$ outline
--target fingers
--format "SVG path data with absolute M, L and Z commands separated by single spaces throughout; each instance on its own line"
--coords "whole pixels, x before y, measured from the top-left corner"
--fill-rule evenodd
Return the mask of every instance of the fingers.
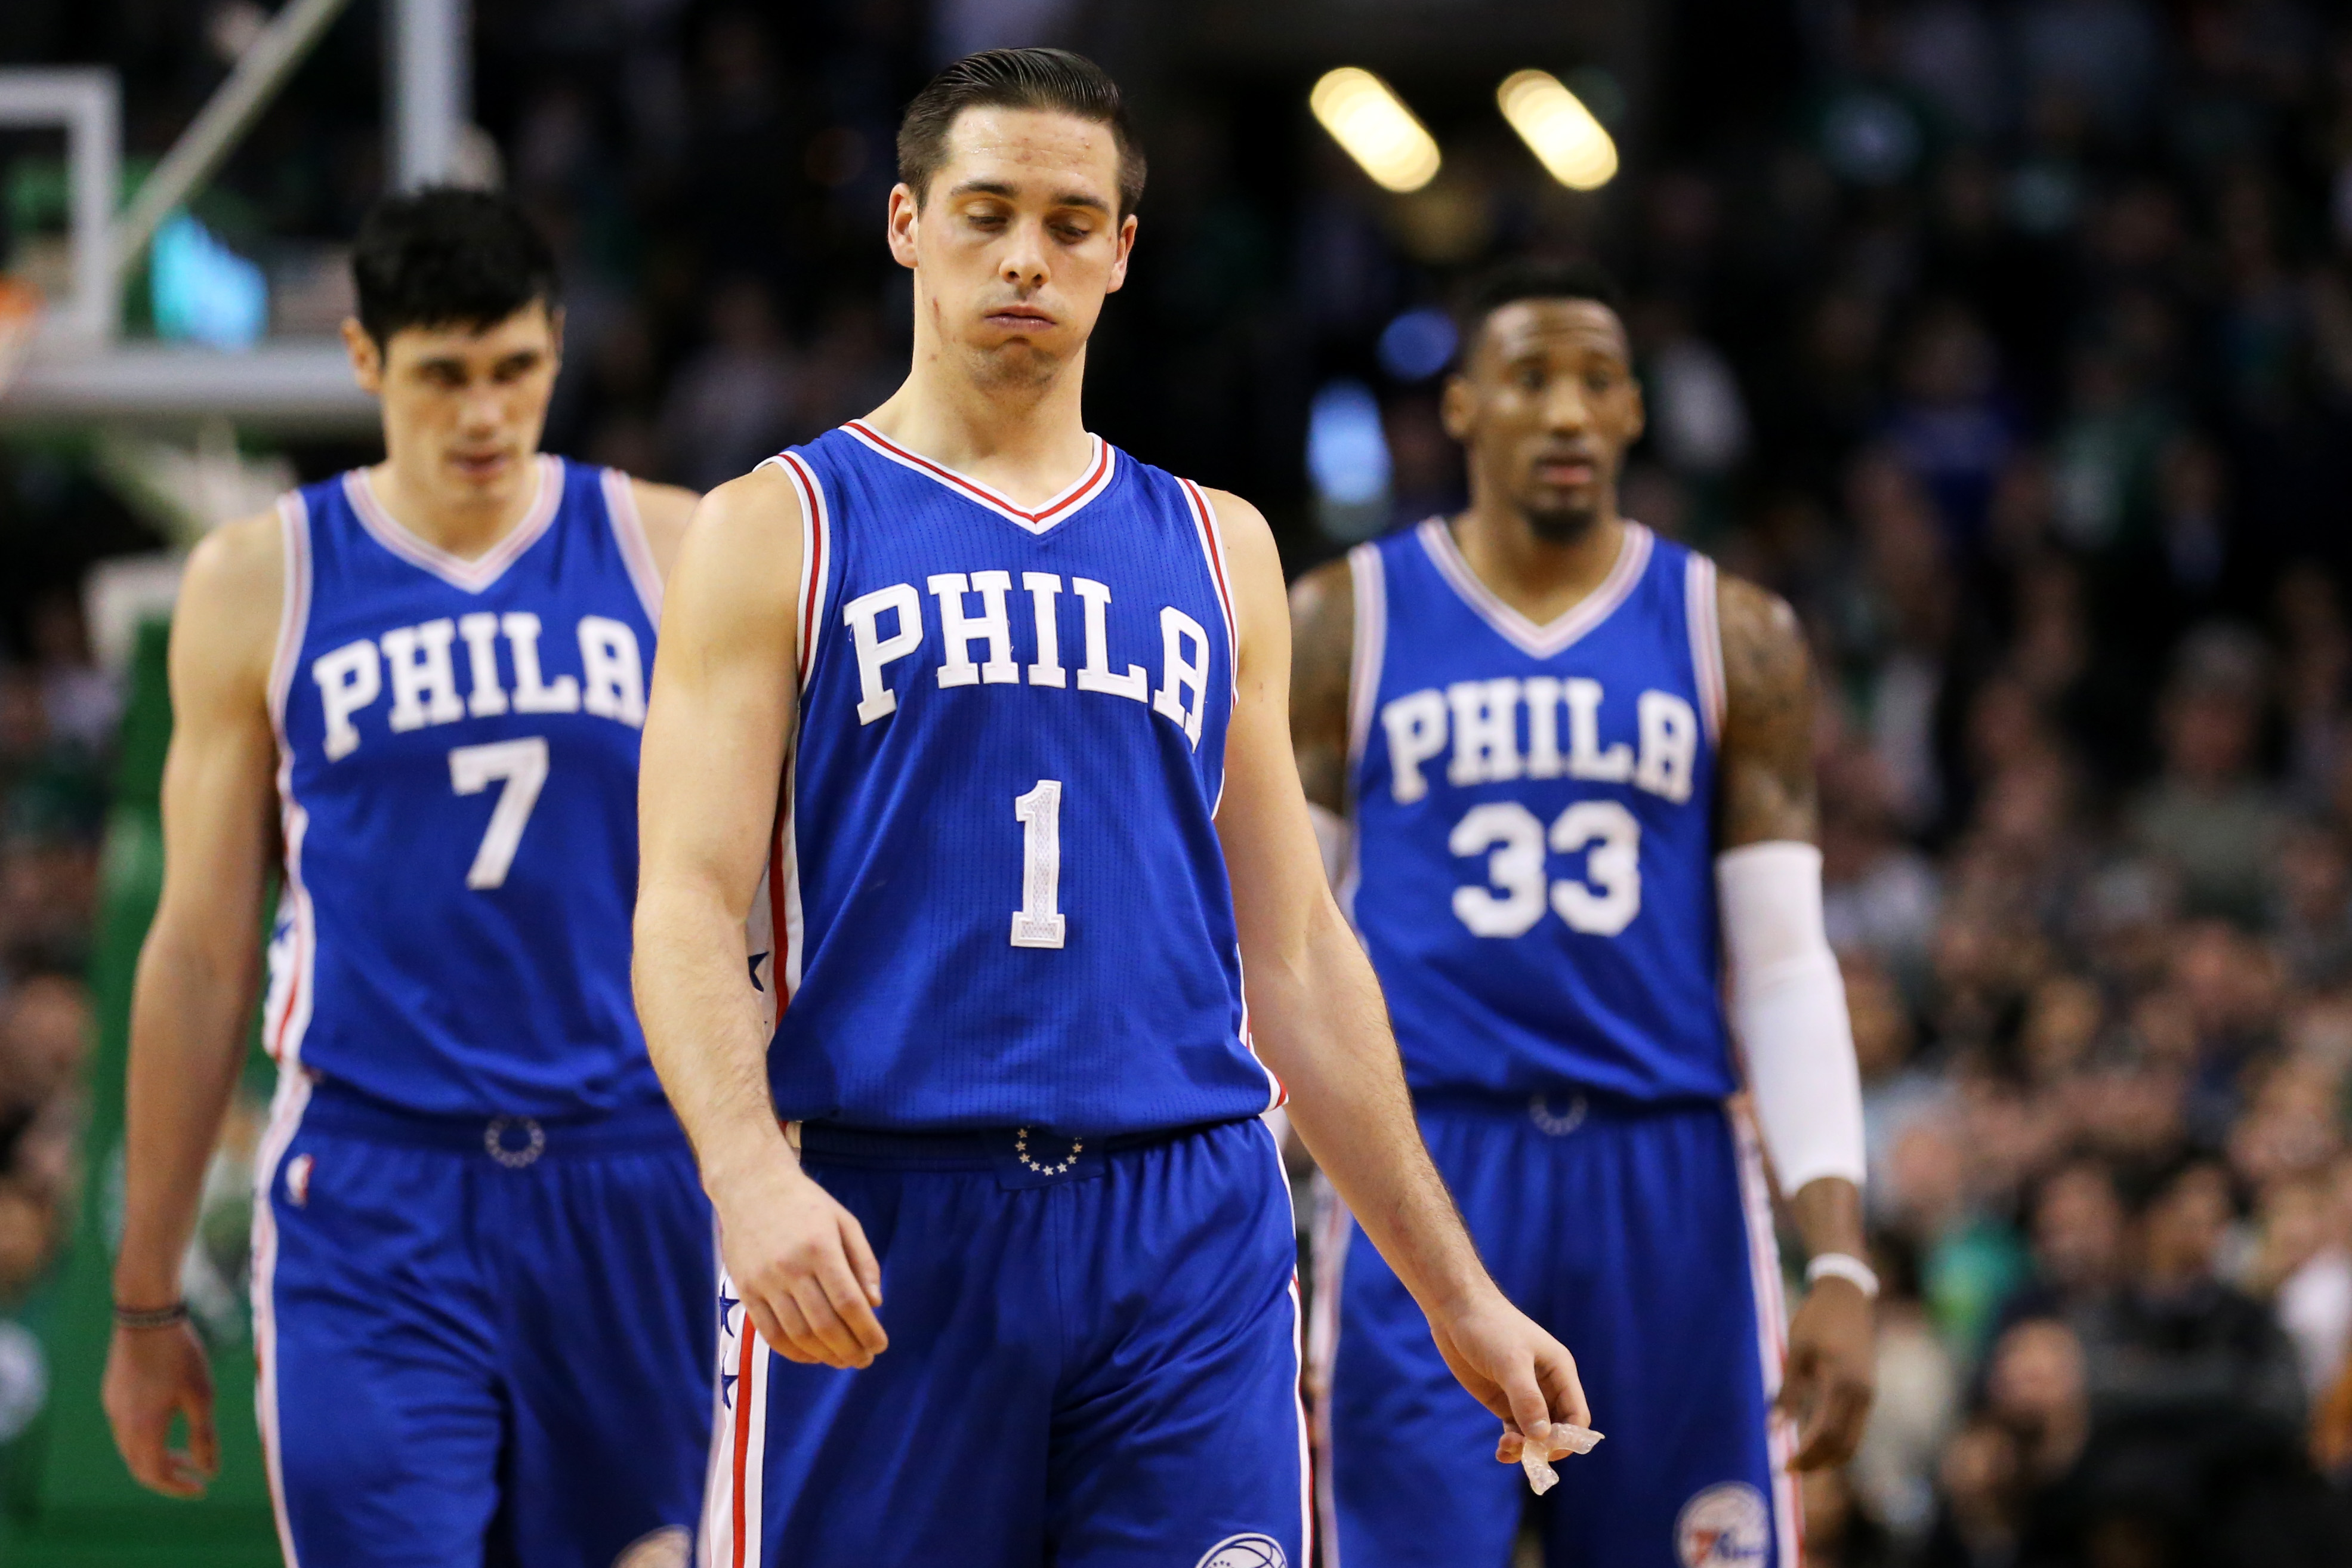
M 872 1354 L 865 1350 L 837 1308 L 826 1283 L 822 1278 L 803 1275 L 794 1280 L 792 1296 L 807 1325 L 819 1361 L 837 1368 L 860 1368 L 870 1363 Z
M 1498 1370 L 1513 1427 L 1524 1439 L 1541 1445 L 1549 1454 L 1553 1415 L 1538 1375 L 1534 1358 L 1515 1358 L 1513 1363 Z
M 1801 1431 L 1798 1450 L 1790 1468 L 1803 1471 L 1841 1464 L 1851 1458 L 1860 1442 L 1872 1400 L 1872 1390 L 1865 1384 L 1845 1378 L 1829 1381 Z
M 845 1207 L 840 1215 L 840 1228 L 845 1249 L 853 1273 L 867 1304 L 876 1309 L 882 1305 L 881 1269 L 860 1223 Z M 877 1352 L 887 1344 L 886 1334 L 883 1343 L 871 1346 Z
M 1556 1342 L 1547 1351 L 1538 1352 L 1536 1371 L 1556 1425 L 1563 1424 L 1590 1427 L 1594 1424 L 1573 1355 L 1563 1346 Z
M 183 1394 L 178 1406 L 187 1424 L 188 1442 L 185 1452 L 187 1471 L 206 1483 L 219 1474 L 219 1453 L 217 1434 L 213 1414 L 212 1389 L 207 1384 L 190 1388 Z

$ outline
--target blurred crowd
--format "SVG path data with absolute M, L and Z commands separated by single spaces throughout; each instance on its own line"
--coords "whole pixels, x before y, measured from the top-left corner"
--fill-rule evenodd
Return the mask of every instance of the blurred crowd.
M 78 607 L 70 596 L 51 595 L 33 607 L 26 658 L 0 663 L 0 1318 L 22 1304 L 56 1253 L 79 1184 L 78 1149 L 90 1020 L 85 976 L 93 926 L 107 758 L 118 719 L 113 684 L 91 667 Z M 0 1438 L 13 1431 L 5 1373 L 0 1373 Z

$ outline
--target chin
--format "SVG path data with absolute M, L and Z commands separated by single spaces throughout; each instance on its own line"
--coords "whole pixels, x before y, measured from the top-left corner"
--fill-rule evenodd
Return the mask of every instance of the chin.
M 1600 517 L 1599 507 L 1591 503 L 1565 505 L 1529 505 L 1522 510 L 1532 531 L 1541 539 L 1553 543 L 1567 543 L 1580 538 L 1596 525 Z

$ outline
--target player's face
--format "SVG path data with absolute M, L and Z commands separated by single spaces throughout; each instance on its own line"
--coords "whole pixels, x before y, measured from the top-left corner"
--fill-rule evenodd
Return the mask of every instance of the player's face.
M 1462 370 L 1446 386 L 1444 409 L 1447 429 L 1468 447 L 1475 485 L 1521 511 L 1540 536 L 1556 539 L 1572 538 L 1613 508 L 1616 480 L 1624 452 L 1643 431 L 1644 413 L 1624 330 L 1615 312 L 1599 302 L 1580 300 L 1525 300 L 1507 304 L 1489 315 Z
M 984 108 L 963 110 L 949 128 L 947 157 L 919 205 L 904 184 L 891 193 L 889 221 L 893 255 L 917 273 L 916 306 L 935 351 L 961 362 L 985 384 L 1020 385 L 1043 384 L 1080 354 L 1108 293 L 1121 287 L 1137 226 L 1133 215 L 1118 216 L 1118 150 L 1109 127 L 1058 111 Z
M 528 482 L 560 362 L 561 314 L 536 301 L 489 327 L 405 327 L 394 331 L 382 350 L 353 322 L 345 323 L 345 336 L 360 384 L 381 399 L 387 452 L 401 468 L 404 480 L 445 503 L 467 507 L 513 501 Z

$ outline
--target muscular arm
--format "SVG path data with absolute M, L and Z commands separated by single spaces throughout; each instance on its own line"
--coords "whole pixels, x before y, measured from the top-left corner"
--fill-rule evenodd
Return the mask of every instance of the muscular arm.
M 1260 514 L 1234 496 L 1211 493 L 1229 546 L 1241 646 L 1238 698 L 1227 742 L 1224 793 L 1217 825 L 1230 872 L 1257 1050 L 1289 1089 L 1292 1125 L 1430 1320 L 1435 1342 L 1466 1387 L 1507 1424 L 1502 1458 L 1517 1458 L 1517 1433 L 1544 1434 L 1552 1421 L 1586 1425 L 1590 1418 L 1569 1352 L 1508 1305 L 1487 1276 L 1419 1136 L 1381 997 L 1368 961 L 1333 901 L 1317 858 L 1286 710 L 1291 684 L 1290 630 L 1273 540 Z
M 126 1095 L 124 1230 L 112 1280 L 116 1302 L 131 1309 L 164 1308 L 181 1300 L 181 1265 L 194 1226 L 204 1178 L 242 1061 L 258 982 L 262 903 L 275 838 L 272 808 L 277 746 L 268 710 L 268 682 L 284 584 L 278 520 L 272 513 L 225 526 L 198 548 L 189 562 L 172 629 L 169 669 L 174 723 L 163 781 L 163 889 L 135 974 Z M 191 1331 L 184 1326 L 115 1331 L 102 1396 L 126 1463 L 142 1484 L 173 1496 L 195 1496 L 216 1469 L 208 1362 Z M 175 1410 L 189 1420 L 189 1450 L 167 1454 L 168 1431 Z
M 1723 850 L 1781 842 L 1813 844 L 1818 837 L 1818 805 L 1812 759 L 1812 671 L 1801 628 L 1786 603 L 1753 584 L 1726 576 L 1719 583 L 1718 598 L 1727 706 L 1719 763 L 1718 842 Z M 1871 1399 L 1870 1307 L 1858 1288 L 1843 1279 L 1825 1278 L 1811 1289 L 1791 1326 L 1786 1402 L 1805 1416 L 1797 1461 L 1803 1468 L 1841 1461 L 1852 1453 Z M 1790 1198 L 1790 1210 L 1810 1255 L 1865 1256 L 1859 1188 L 1843 1176 L 1822 1176 L 1805 1182 Z M 1751 1083 L 1759 1073 L 1758 1053 L 1768 1042 L 1748 1043 Z M 1845 1052 L 1850 1079 L 1851 1038 L 1832 1042 Z M 1829 1086 L 1824 1092 L 1852 1093 L 1850 1087 Z
M 801 1172 L 776 1118 L 768 1086 L 761 1014 L 743 958 L 742 931 L 773 829 L 797 696 L 795 601 L 802 548 L 800 510 L 789 480 L 769 468 L 719 488 L 702 502 L 668 583 L 640 766 L 640 873 L 634 974 L 638 1010 L 657 1073 L 693 1142 L 721 1226 L 721 1250 L 736 1289 L 764 1340 L 790 1360 L 864 1366 L 887 1343 L 871 1309 L 879 1302 L 879 1273 L 858 1225 Z
M 1349 563 L 1344 558 L 1322 565 L 1300 577 L 1290 592 L 1290 621 L 1293 641 L 1289 691 L 1289 721 L 1292 748 L 1304 793 L 1310 805 L 1338 816 L 1347 809 L 1347 771 L 1349 751 L 1349 704 L 1353 647 L 1354 590 Z

